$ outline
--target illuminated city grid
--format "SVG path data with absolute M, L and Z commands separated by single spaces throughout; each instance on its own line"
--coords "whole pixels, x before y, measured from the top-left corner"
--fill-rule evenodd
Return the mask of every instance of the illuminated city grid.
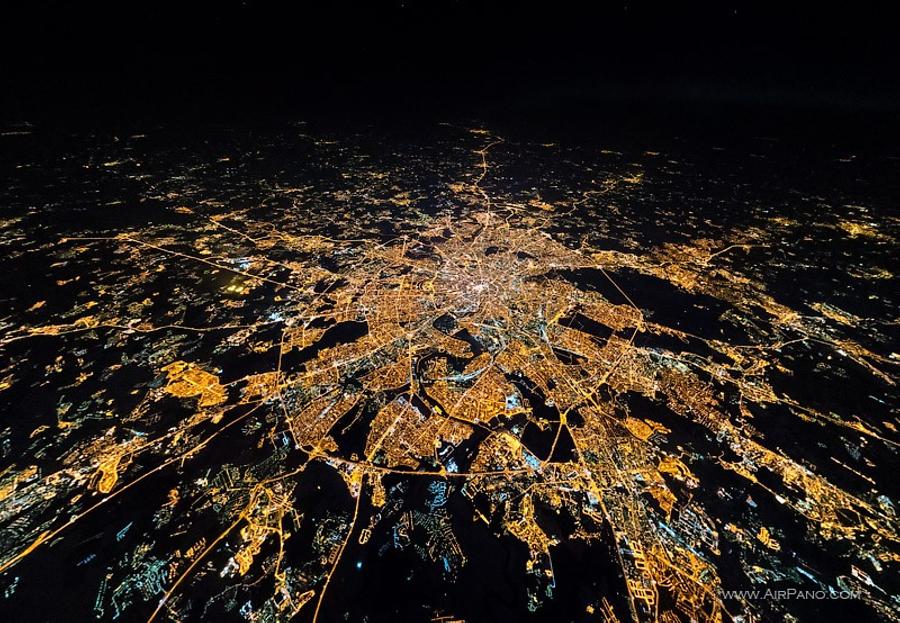
M 898 599 L 885 584 L 899 561 L 894 502 L 880 490 L 896 448 L 896 363 L 883 322 L 846 312 L 836 300 L 809 300 L 802 306 L 771 293 L 764 272 L 794 261 L 790 244 L 813 230 L 878 249 L 891 244 L 893 227 L 856 210 L 812 224 L 760 207 L 738 227 L 720 226 L 693 213 L 652 215 L 675 236 L 652 245 L 628 234 L 631 205 L 682 164 L 654 151 L 632 158 L 611 150 L 586 155 L 557 145 L 517 144 L 486 130 L 448 127 L 441 148 L 418 156 L 415 145 L 379 160 L 358 143 L 310 134 L 301 124 L 293 136 L 329 174 L 298 188 L 264 179 L 265 196 L 257 202 L 229 197 L 230 156 L 154 181 L 142 199 L 164 205 L 167 218 L 35 242 L 21 253 L 42 254 L 65 304 L 35 289 L 26 305 L 3 318 L 0 397 L 28 382 L 53 396 L 56 412 L 30 414 L 31 427 L 3 425 L 2 440 L 18 451 L 5 454 L 0 479 L 0 576 L 7 601 L 16 602 L 36 564 L 86 569 L 103 561 L 83 620 L 216 620 L 222 613 L 246 621 L 337 620 L 348 607 L 335 588 L 388 552 L 401 549 L 452 584 L 467 576 L 475 556 L 453 515 L 466 507 L 472 526 L 525 551 L 519 574 L 529 613 L 546 612 L 562 588 L 553 565 L 557 549 L 575 541 L 602 547 L 612 589 L 589 592 L 577 609 L 590 621 L 747 621 L 791 616 L 794 603 L 725 597 L 723 591 L 777 584 L 858 593 L 866 612 L 889 621 L 898 619 Z M 791 386 L 801 367 L 836 385 L 851 377 L 865 388 L 869 409 L 831 411 Z M 463 607 L 425 593 L 420 603 L 434 621 L 463 620 Z M 96 171 L 138 179 L 143 174 L 128 157 L 90 164 Z M 337 478 L 340 503 L 312 508 L 318 478 Z M 515 173 L 522 154 L 572 166 L 568 175 L 549 167 Z M 2 222 L 5 248 L 20 244 L 25 217 Z M 863 282 L 893 278 L 887 267 L 858 267 Z M 200 174 L 224 179 L 221 195 L 199 183 Z M 803 453 L 805 444 L 827 456 L 819 466 Z

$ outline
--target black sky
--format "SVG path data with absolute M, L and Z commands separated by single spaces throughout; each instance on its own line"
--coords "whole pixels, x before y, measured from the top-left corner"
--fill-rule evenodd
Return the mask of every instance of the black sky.
M 208 0 L 193 2 L 163 0 L 156 2 L 27 3 L 6 12 L 2 50 L 4 66 L 3 109 L 5 116 L 238 115 L 273 110 L 407 111 L 449 107 L 476 114 L 483 108 L 521 100 L 553 102 L 574 98 L 667 98 L 888 111 L 898 108 L 897 49 L 887 3 L 853 2 L 837 8 L 825 3 L 752 1 L 738 2 L 592 2 L 557 0 L 544 3 L 446 0 L 292 2 Z

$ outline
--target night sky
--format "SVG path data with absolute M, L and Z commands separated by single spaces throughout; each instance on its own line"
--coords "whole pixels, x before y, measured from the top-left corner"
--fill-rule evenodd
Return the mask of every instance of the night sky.
M 205 118 L 320 112 L 360 115 L 470 114 L 480 116 L 524 106 L 564 107 L 620 100 L 643 100 L 862 111 L 884 113 L 897 109 L 896 52 L 886 3 L 855 2 L 836 9 L 827 3 L 743 2 L 474 2 L 455 0 L 296 3 L 289 9 L 276 2 L 165 2 L 30 3 L 6 13 L 2 45 L 4 64 L 3 112 L 6 118 L 45 116 L 53 119 Z

